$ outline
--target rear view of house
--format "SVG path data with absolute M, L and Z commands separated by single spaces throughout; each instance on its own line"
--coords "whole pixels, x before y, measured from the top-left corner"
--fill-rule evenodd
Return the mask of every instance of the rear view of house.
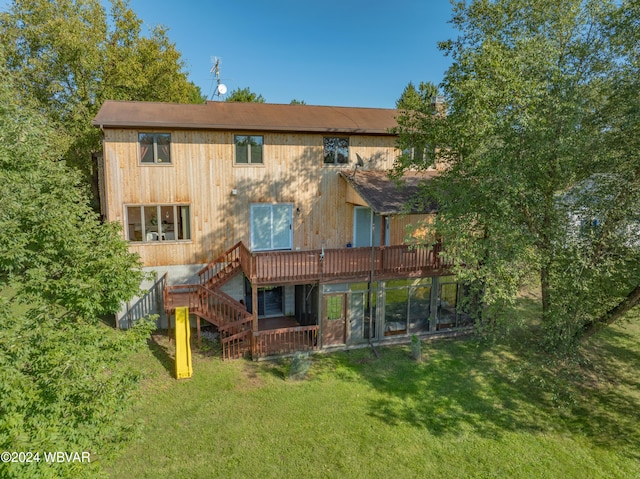
M 210 102 L 199 105 L 106 101 L 93 122 L 104 135 L 103 152 L 98 161 L 102 213 L 107 220 L 120 222 L 131 249 L 139 254 L 147 270 L 156 272 L 156 283 L 147 285 L 150 295 L 126 306 L 117 319 L 123 328 L 134 318 L 158 309 L 163 327 L 170 326 L 174 307 L 188 304 L 199 329 L 201 320 L 218 328 L 226 358 L 250 352 L 255 357 L 334 347 L 354 347 L 371 341 L 405 340 L 412 334 L 439 334 L 468 325 L 469 317 L 458 307 L 462 288 L 452 279 L 435 249 L 412 248 L 406 237 L 407 226 L 428 220 L 436 211 L 417 210 L 410 201 L 420 182 L 427 181 L 435 172 L 408 174 L 400 185 L 386 176 L 399 153 L 389 129 L 395 126 L 397 110 L 296 105 Z

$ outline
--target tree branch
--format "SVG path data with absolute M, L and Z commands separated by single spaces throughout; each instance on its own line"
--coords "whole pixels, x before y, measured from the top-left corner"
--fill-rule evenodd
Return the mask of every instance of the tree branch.
M 625 314 L 638 304 L 640 304 L 640 285 L 638 285 L 630 292 L 626 298 L 617 305 L 608 311 L 602 316 L 596 320 L 585 325 L 582 330 L 582 340 L 585 340 L 604 327 L 612 324 L 621 318 Z

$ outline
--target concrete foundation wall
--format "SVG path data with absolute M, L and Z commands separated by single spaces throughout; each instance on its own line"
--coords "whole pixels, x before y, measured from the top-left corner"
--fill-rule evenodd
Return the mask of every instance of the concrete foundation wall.
M 127 303 L 123 303 L 121 311 L 116 314 L 117 328 L 127 329 L 136 321 L 148 315 L 158 315 L 156 322 L 158 329 L 167 329 L 167 319 L 163 309 L 162 298 L 162 292 L 164 285 L 162 281 L 164 274 L 168 272 L 167 285 L 193 284 L 199 284 L 198 272 L 206 265 L 202 264 L 190 264 L 188 265 L 177 265 L 157 267 L 146 267 L 142 269 L 147 274 L 147 278 L 141 283 L 140 288 L 146 293 L 141 296 L 137 296 Z
M 238 273 L 231 279 L 226 283 L 220 287 L 220 290 L 233 298 L 238 301 L 242 300 L 244 301 L 245 294 L 244 281 L 244 276 L 242 273 Z

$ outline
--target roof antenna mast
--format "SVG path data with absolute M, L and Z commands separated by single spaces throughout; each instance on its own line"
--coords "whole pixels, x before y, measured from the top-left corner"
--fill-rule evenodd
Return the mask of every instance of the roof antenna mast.
M 221 83 L 220 74 L 220 68 L 221 60 L 217 57 L 212 57 L 211 59 L 212 67 L 210 73 L 214 74 L 216 79 L 216 88 L 211 96 L 212 100 L 216 95 L 220 100 L 220 97 L 225 95 L 227 91 L 227 86 Z

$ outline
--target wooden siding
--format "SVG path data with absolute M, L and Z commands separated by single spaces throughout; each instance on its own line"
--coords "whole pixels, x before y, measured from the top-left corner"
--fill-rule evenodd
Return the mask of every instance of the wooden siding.
M 352 241 L 353 219 L 353 205 L 347 202 L 347 184 L 338 176 L 339 170 L 353 170 L 357 153 L 366 160 L 366 169 L 386 170 L 392 166 L 397 153 L 392 136 L 350 136 L 350 164 L 346 166 L 324 166 L 322 162 L 323 134 L 250 133 L 264 136 L 263 165 L 234 165 L 234 132 L 171 130 L 171 165 L 140 165 L 138 157 L 138 132 L 152 130 L 104 129 L 104 154 L 105 196 L 108 200 L 107 219 L 124 223 L 127 205 L 189 204 L 191 219 L 191 240 L 185 242 L 131 243 L 131 250 L 139 253 L 145 266 L 206 263 L 238 241 L 250 245 L 250 203 L 289 203 L 293 205 L 293 248 L 303 250 L 326 248 L 342 248 Z M 392 245 L 401 243 L 405 231 L 399 232 L 406 220 L 398 219 L 391 222 Z
M 433 214 L 409 214 L 405 215 L 399 215 L 391 218 L 390 229 L 390 244 L 395 245 L 406 243 L 412 243 L 411 238 L 419 242 L 432 242 L 436 238 L 428 238 L 426 230 L 424 226 L 431 223 L 436 215 Z M 411 232 L 415 227 L 416 231 Z M 410 241 L 404 241 L 408 239 Z

